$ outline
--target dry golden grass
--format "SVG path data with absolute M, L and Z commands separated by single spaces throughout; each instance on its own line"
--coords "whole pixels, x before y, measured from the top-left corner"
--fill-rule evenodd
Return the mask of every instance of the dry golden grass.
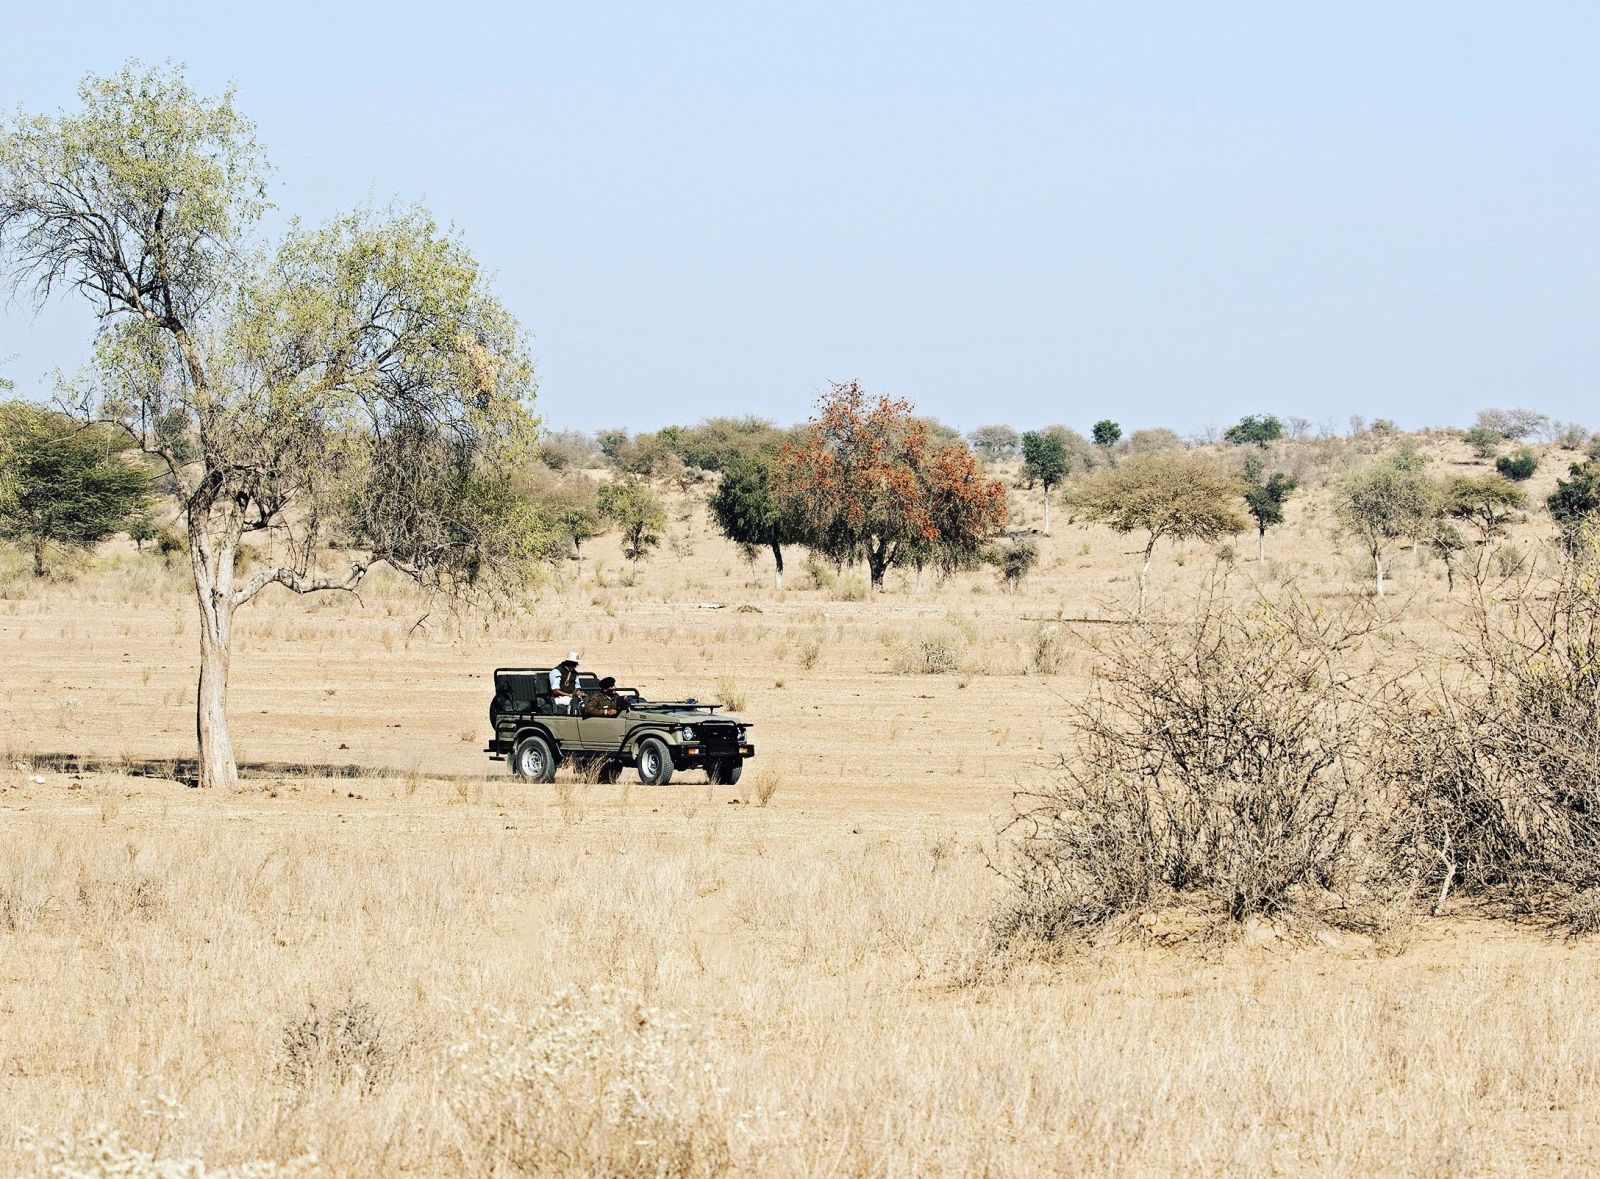
M 1600 958 L 1593 947 L 1465 919 L 1420 923 L 1403 946 L 1348 939 L 1290 949 L 1261 930 L 1206 953 L 1130 945 L 1055 960 L 991 960 L 986 926 L 1005 889 L 984 858 L 1015 787 L 1037 781 L 1059 743 L 1062 702 L 1085 686 L 1091 657 L 1071 640 L 1038 671 L 1041 620 L 1093 616 L 1133 587 L 1126 541 L 1059 523 L 1037 574 L 1013 597 L 987 572 L 859 603 L 822 588 L 773 593 L 764 563 L 749 570 L 695 515 L 677 526 L 686 539 L 623 585 L 614 544 L 603 541 L 515 618 L 454 620 L 396 587 L 373 587 L 365 601 L 270 599 L 240 615 L 233 709 L 244 760 L 363 766 L 356 778 L 274 773 L 220 798 L 112 770 L 78 775 L 27 763 L 36 752 L 78 752 L 111 761 L 187 754 L 192 740 L 192 621 L 185 586 L 154 559 L 114 552 L 73 582 L 7 581 L 0 615 L 0 1131 L 32 1129 L 47 1145 L 0 1153 L 0 1168 L 26 1173 L 68 1156 L 196 1158 L 216 1170 L 266 1159 L 324 1174 L 731 1171 L 762 1174 L 1579 1173 L 1600 1148 L 1591 1109 L 1600 1075 Z M 482 759 L 488 676 L 495 664 L 539 661 L 568 648 L 658 695 L 742 693 L 761 751 L 739 787 L 514 784 Z M 1329 541 L 1327 503 L 1313 494 L 1269 540 L 1266 569 L 1241 559 L 1235 578 L 1297 576 L 1333 595 L 1360 587 L 1354 562 Z M 1438 641 L 1451 617 L 1441 573 L 1397 562 L 1406 631 Z M 1178 607 L 1213 558 L 1158 549 L 1152 608 Z M 921 643 L 953 651 L 955 670 L 920 674 Z

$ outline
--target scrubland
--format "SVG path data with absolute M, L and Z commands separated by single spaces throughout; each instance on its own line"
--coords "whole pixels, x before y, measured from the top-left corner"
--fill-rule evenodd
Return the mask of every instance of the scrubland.
M 998 945 L 994 931 L 1014 888 L 1002 874 L 1015 795 L 1056 781 L 1069 715 L 1104 659 L 1094 642 L 1133 594 L 1133 542 L 1058 519 L 1037 571 L 1012 595 L 985 569 L 918 585 L 908 574 L 870 601 L 852 575 L 792 560 L 787 591 L 710 532 L 692 490 L 677 501 L 667 545 L 635 571 L 602 538 L 504 617 L 462 617 L 381 580 L 358 599 L 265 597 L 238 617 L 232 704 L 245 788 L 222 796 L 187 789 L 148 763 L 191 753 L 194 625 L 182 571 L 116 546 L 60 583 L 7 573 L 0 603 L 0 1125 L 4 1168 L 72 1174 L 985 1174 L 1576 1173 L 1589 1170 L 1600 1141 L 1591 1110 L 1600 1078 L 1600 956 L 1594 945 L 1451 903 L 1436 917 L 1420 902 L 1375 933 L 1254 920 L 1187 938 L 1181 915 L 1066 946 Z M 659 696 L 742 697 L 760 752 L 736 788 L 685 775 L 668 787 L 515 784 L 481 754 L 493 667 L 551 661 L 576 647 L 588 666 Z M 1335 541 L 1326 484 L 1353 455 L 1299 452 L 1307 487 L 1257 563 L 1251 536 L 1226 549 L 1158 549 L 1151 608 L 1179 618 L 1206 584 L 1239 601 L 1291 585 L 1331 609 L 1368 592 L 1360 555 Z M 1456 643 L 1465 610 L 1436 563 L 1407 552 L 1396 563 L 1385 640 L 1394 665 Z M 1550 528 L 1538 518 L 1514 526 L 1500 562 L 1537 560 Z M 1531 488 L 1537 497 L 1564 467 L 1554 448 Z M 1015 491 L 1020 523 L 1038 520 L 1038 494 Z M 1439 441 L 1439 462 L 1469 467 L 1465 446 Z

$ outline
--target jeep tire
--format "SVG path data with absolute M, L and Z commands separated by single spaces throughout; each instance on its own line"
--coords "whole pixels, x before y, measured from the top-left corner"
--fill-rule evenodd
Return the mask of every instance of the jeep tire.
M 548 742 L 541 736 L 533 733 L 519 742 L 512 755 L 511 762 L 512 773 L 523 780 L 536 783 L 548 783 L 553 780 L 556 770 L 555 756 Z
M 640 742 L 637 752 L 637 769 L 640 782 L 646 785 L 666 785 L 670 782 L 674 768 L 670 752 L 664 742 L 655 737 L 646 737 Z
M 742 775 L 742 759 L 734 758 L 714 760 L 707 765 L 707 772 L 708 780 L 713 784 L 722 784 L 733 785 L 738 783 Z

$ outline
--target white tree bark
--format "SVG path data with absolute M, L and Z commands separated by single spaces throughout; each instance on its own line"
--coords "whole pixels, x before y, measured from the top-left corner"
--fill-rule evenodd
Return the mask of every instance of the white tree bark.
M 198 781 L 201 788 L 235 789 L 238 779 L 227 714 L 227 698 L 231 653 L 231 624 L 235 606 L 232 583 L 234 553 L 238 541 L 225 537 L 219 540 L 206 534 L 200 522 L 190 519 L 190 552 L 199 609 L 200 663 L 197 696 L 196 726 L 198 750 Z

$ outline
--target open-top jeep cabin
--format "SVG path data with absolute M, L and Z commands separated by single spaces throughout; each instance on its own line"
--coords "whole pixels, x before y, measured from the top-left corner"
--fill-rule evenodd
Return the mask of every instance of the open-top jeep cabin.
M 551 668 L 501 668 L 494 671 L 495 693 L 489 709 L 493 735 L 486 749 L 493 760 L 506 760 L 513 775 L 532 782 L 549 782 L 564 763 L 602 783 L 616 782 L 625 767 L 636 768 L 641 783 L 665 786 L 677 770 L 704 769 L 712 783 L 738 783 L 744 762 L 755 755 L 744 721 L 719 713 L 720 705 L 689 700 L 666 702 L 646 701 L 637 689 L 612 687 L 589 672 L 578 673 L 574 697 L 559 697 L 553 690 Z

